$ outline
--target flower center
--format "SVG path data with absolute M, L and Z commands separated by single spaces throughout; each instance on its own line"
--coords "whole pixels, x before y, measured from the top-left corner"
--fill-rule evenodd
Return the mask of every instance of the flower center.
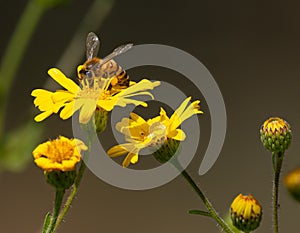
M 98 100 L 102 93 L 107 82 L 107 80 L 103 79 L 99 79 L 93 78 L 95 79 L 82 79 L 80 83 L 82 88 L 81 89 L 77 94 L 76 97 L 79 99 L 89 99 Z
M 155 122 L 157 123 L 152 124 L 149 129 L 149 133 L 147 137 L 147 138 L 150 142 L 149 141 L 149 146 L 158 147 L 159 147 L 162 145 L 163 145 L 167 138 L 166 135 L 166 126 L 160 122 Z
M 74 147 L 69 143 L 65 141 L 62 141 L 58 139 L 50 142 L 49 141 L 50 145 L 48 145 L 48 149 L 47 158 L 55 162 L 61 163 L 64 160 L 68 160 L 73 156 L 74 152 Z

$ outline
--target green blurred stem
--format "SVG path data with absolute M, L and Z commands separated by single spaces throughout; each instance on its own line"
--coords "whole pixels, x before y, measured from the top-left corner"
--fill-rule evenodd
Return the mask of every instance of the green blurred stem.
M 224 232 L 229 233 L 234 233 L 223 219 L 218 215 L 216 211 L 213 207 L 212 205 L 191 177 L 186 170 L 183 169 L 177 160 L 174 160 L 172 163 L 180 172 L 181 170 L 181 174 L 190 185 L 197 194 L 201 199 L 209 212 L 211 217 L 215 219 Z
M 274 227 L 273 231 L 274 233 L 278 233 L 278 224 L 279 226 L 278 219 L 278 207 L 279 185 L 279 181 L 282 164 L 283 160 L 284 154 L 283 152 L 277 152 L 279 153 L 274 153 L 272 154 L 273 158 L 274 175 L 273 190 L 273 221 Z
M 46 233 L 50 233 L 54 232 L 53 230 L 55 225 L 61 208 L 62 202 L 64 196 L 65 190 L 63 189 L 56 189 L 56 194 L 54 208 L 53 213 L 51 217 L 51 221 L 46 231 Z
M 0 136 L 2 136 L 4 128 L 5 111 L 6 107 L 5 106 L 7 102 L 7 98 L 20 63 L 23 57 L 25 50 L 42 15 L 46 8 L 42 6 L 35 0 L 29 0 L 20 18 L 10 41 L 6 49 L 0 65 L 0 106 L 2 106 L 0 111 Z M 24 78 L 30 78 L 28 77 L 21 77 Z M 24 76 L 24 74 L 21 75 Z

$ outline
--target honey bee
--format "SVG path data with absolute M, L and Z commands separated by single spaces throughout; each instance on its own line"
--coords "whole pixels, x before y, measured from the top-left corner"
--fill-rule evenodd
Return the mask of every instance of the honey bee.
M 98 58 L 97 55 L 100 45 L 100 41 L 96 34 L 91 32 L 87 35 L 86 44 L 86 55 L 87 61 L 83 64 L 81 69 L 78 72 L 80 80 L 86 79 L 90 82 L 96 78 L 109 78 L 114 77 L 110 82 L 108 89 L 109 90 L 113 88 L 127 88 L 130 82 L 128 74 L 113 60 L 113 58 L 123 53 L 132 48 L 133 44 L 128 44 L 122 45 L 114 49 L 113 52 L 108 55 L 102 59 Z

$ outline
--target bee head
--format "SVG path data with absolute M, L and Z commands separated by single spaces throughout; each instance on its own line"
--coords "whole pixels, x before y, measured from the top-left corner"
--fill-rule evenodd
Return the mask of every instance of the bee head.
M 78 65 L 77 71 L 79 79 L 82 80 L 87 78 L 90 79 L 94 76 L 93 75 L 91 71 L 87 69 L 85 65 L 80 65 L 79 67 Z

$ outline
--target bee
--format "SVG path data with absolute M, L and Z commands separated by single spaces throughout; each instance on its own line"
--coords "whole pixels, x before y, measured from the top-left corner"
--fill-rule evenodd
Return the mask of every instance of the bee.
M 82 66 L 78 72 L 80 80 L 87 79 L 91 84 L 94 79 L 105 78 L 109 78 L 114 77 L 110 82 L 108 89 L 109 91 L 113 88 L 125 88 L 129 87 L 130 80 L 128 74 L 112 59 L 115 57 L 123 53 L 132 48 L 133 44 L 128 44 L 122 45 L 114 49 L 113 52 L 108 55 L 102 59 L 98 58 L 97 55 L 100 45 L 100 41 L 96 34 L 91 32 L 87 35 L 86 44 L 86 62 Z

